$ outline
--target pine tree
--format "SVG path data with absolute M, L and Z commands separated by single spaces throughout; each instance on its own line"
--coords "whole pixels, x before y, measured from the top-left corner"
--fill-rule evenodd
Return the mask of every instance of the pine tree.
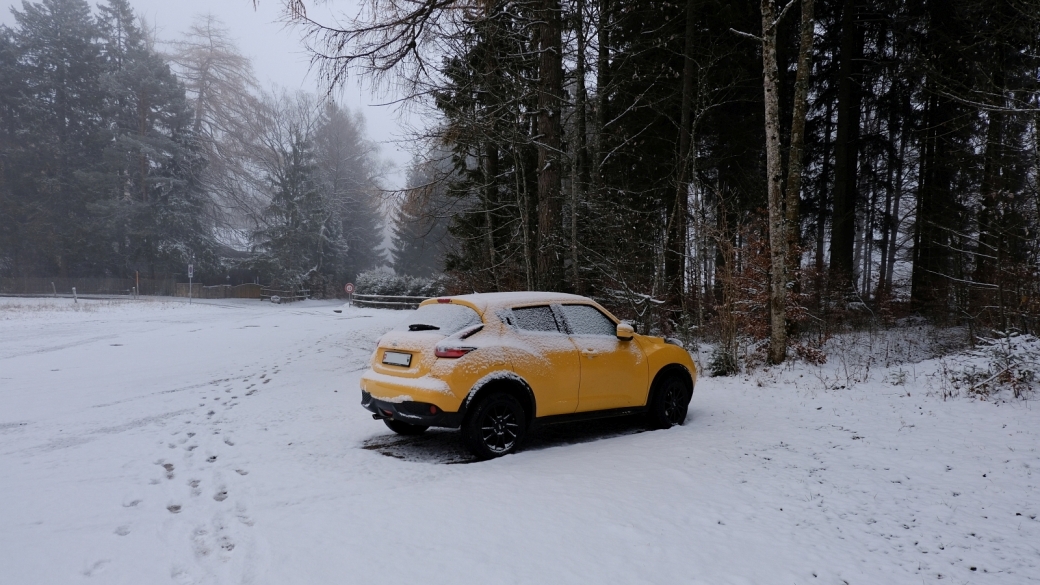
M 415 160 L 409 168 L 403 200 L 394 219 L 393 232 L 393 264 L 396 274 L 419 277 L 431 277 L 443 272 L 445 256 L 454 242 L 447 230 L 451 209 L 451 202 L 446 193 L 446 183 L 451 169 L 438 169 L 437 161 L 425 161 Z
M 99 206 L 101 227 L 116 253 L 114 268 L 124 273 L 140 270 L 152 275 L 181 271 L 191 257 L 202 271 L 214 267 L 209 228 L 205 226 L 200 186 L 194 175 L 204 168 L 197 156 L 195 137 L 191 130 L 191 115 L 185 96 L 185 91 L 164 60 L 149 45 L 127 0 L 111 0 L 100 8 L 99 22 L 104 70 L 101 79 L 106 99 L 105 114 L 112 140 L 105 152 L 105 187 L 108 195 Z
M 383 264 L 386 260 L 382 248 L 383 240 L 382 215 L 379 209 L 378 186 L 376 182 L 380 163 L 375 158 L 377 147 L 364 138 L 364 121 L 360 115 L 354 116 L 334 102 L 329 102 L 324 107 L 316 123 L 314 151 L 318 171 L 317 176 L 325 203 L 332 214 L 336 234 L 337 256 L 335 262 L 329 263 L 330 273 L 337 284 L 353 281 L 359 273 Z
M 38 3 L 24 3 L 22 11 L 12 10 L 17 26 L 13 33 L 22 84 L 17 101 L 20 120 L 16 132 L 17 140 L 24 145 L 12 153 L 9 163 L 20 176 L 12 187 L 19 192 L 21 201 L 16 238 L 32 242 L 32 248 L 19 258 L 25 271 L 66 275 L 94 273 L 105 256 L 103 249 L 104 240 L 94 229 L 90 208 L 99 198 L 99 193 L 90 182 L 91 175 L 99 170 L 107 137 L 100 113 L 103 101 L 100 77 L 102 64 L 98 41 L 99 31 L 85 0 L 43 0 Z
M 282 151 L 281 164 L 268 177 L 274 196 L 264 212 L 265 225 L 253 234 L 253 251 L 261 254 L 258 264 L 272 275 L 277 283 L 288 287 L 324 286 L 326 263 L 334 254 L 335 239 L 333 215 L 324 203 L 318 182 L 312 146 L 299 131 L 295 131 Z

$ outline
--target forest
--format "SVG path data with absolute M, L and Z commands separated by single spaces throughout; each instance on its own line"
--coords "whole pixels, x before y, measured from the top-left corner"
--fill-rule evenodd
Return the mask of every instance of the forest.
M 306 0 L 291 0 L 286 17 L 307 32 L 315 64 L 330 87 L 360 75 L 436 121 L 415 136 L 425 144 L 401 207 L 397 239 L 398 256 L 444 248 L 444 266 L 459 291 L 562 290 L 588 295 L 652 331 L 719 342 L 712 368 L 724 372 L 736 368 L 738 337 L 772 363 L 782 362 L 790 349 L 812 359 L 815 344 L 846 327 L 885 326 L 912 317 L 978 331 L 1036 331 L 1040 304 L 1038 269 L 1040 202 L 1040 4 L 1029 0 L 791 0 L 731 1 L 535 0 L 525 1 L 373 0 L 347 25 L 332 25 L 308 14 Z
M 0 276 L 182 274 L 189 261 L 210 278 L 285 283 L 331 294 L 366 270 L 390 265 L 399 277 L 438 277 L 451 293 L 554 289 L 591 296 L 645 331 L 716 343 L 713 370 L 732 373 L 740 355 L 756 352 L 772 364 L 791 354 L 814 360 L 820 343 L 843 329 L 892 325 L 914 319 L 964 327 L 970 334 L 1037 331 L 1040 305 L 1040 7 L 1034 0 L 365 0 L 357 4 L 280 0 L 286 24 L 303 35 L 322 86 L 314 95 L 261 87 L 221 23 L 204 16 L 178 39 L 161 43 L 125 0 L 105 0 L 94 11 L 84 0 L 44 0 L 13 9 L 17 25 L 0 31 Z M 407 138 L 415 149 L 405 188 L 391 194 L 381 179 L 386 170 L 359 114 L 336 104 L 336 89 L 360 80 L 415 121 Z M 343 10 L 333 21 L 318 5 Z
M 257 281 L 309 288 L 315 295 L 338 289 L 362 271 L 385 263 L 380 178 L 384 168 L 376 145 L 366 137 L 363 118 L 324 96 L 259 86 L 248 58 L 240 53 L 226 25 L 205 14 L 175 40 L 155 39 L 153 26 L 141 19 L 127 0 L 105 0 L 94 9 L 83 0 L 44 0 L 12 9 L 16 26 L 0 28 L 0 277 L 65 277 L 176 278 L 187 282 L 187 265 L 193 264 L 197 281 L 219 284 Z

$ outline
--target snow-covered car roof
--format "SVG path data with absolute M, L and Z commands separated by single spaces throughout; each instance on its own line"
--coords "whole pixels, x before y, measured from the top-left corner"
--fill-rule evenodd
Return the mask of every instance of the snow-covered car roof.
M 577 295 L 552 292 L 519 291 L 515 292 L 481 293 L 453 296 L 440 298 L 449 298 L 469 303 L 483 313 L 490 309 L 493 310 L 499 308 L 531 303 L 578 302 L 593 302 L 589 298 Z M 429 299 L 422 304 L 437 303 L 437 299 Z

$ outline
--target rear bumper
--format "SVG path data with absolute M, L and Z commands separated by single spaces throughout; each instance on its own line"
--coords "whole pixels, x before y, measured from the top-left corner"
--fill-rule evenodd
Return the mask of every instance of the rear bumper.
M 452 413 L 443 411 L 438 408 L 437 414 L 430 414 L 429 403 L 408 401 L 400 402 L 389 402 L 375 398 L 368 392 L 362 391 L 362 406 L 373 413 L 378 418 L 383 419 L 387 418 L 414 425 L 450 428 L 460 428 L 462 420 L 461 413 L 456 412 Z

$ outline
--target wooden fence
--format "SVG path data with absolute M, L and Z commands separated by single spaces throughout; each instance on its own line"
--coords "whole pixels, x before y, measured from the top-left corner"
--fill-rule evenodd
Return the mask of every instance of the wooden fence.
M 206 286 L 199 284 L 191 284 L 190 290 L 192 298 L 205 299 L 222 299 L 231 298 L 254 299 L 262 299 L 263 286 L 249 283 L 235 286 L 226 285 Z M 189 297 L 189 283 L 177 283 L 174 297 Z
M 91 295 L 131 295 L 135 286 L 141 286 L 137 294 L 174 296 L 176 284 L 174 279 L 146 279 L 96 278 L 24 277 L 0 278 L 0 294 L 17 295 L 70 295 L 74 286 L 78 294 Z
M 274 297 L 278 297 L 279 302 L 293 302 L 310 298 L 310 290 L 302 289 L 279 289 L 267 287 L 263 287 L 260 292 L 259 296 L 260 300 L 270 300 Z
M 397 309 L 416 309 L 420 303 L 432 297 L 412 296 L 382 295 L 353 294 L 353 303 L 358 306 L 364 307 Z

